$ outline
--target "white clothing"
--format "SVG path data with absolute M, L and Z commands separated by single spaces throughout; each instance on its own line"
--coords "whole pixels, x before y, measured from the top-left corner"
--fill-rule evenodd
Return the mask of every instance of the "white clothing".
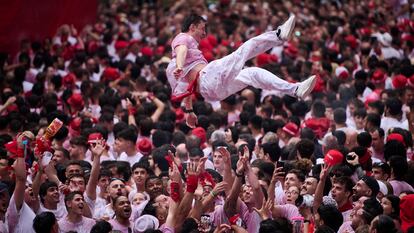
M 250 85 L 251 86 L 267 90 L 278 90 L 285 94 L 291 95 L 293 96 L 299 84 L 293 84 L 281 79 L 267 70 L 255 67 L 248 68 L 244 68 L 245 62 L 274 47 L 282 45 L 283 41 L 278 38 L 275 31 L 271 31 L 250 39 L 243 44 L 234 52 L 220 59 L 211 62 L 200 71 L 199 83 L 200 89 L 200 94 L 204 97 L 206 101 L 215 101 L 222 100 L 231 95 L 241 90 Z
M 381 120 L 381 124 L 380 126 L 384 131 L 387 137 L 388 133 L 388 130 L 391 128 L 397 128 L 395 127 L 401 128 L 407 130 L 409 130 L 408 121 L 409 120 L 399 121 L 397 119 L 389 117 L 383 117 Z
M 10 201 L 6 214 L 6 220 L 5 224 L 1 224 L 4 226 L 0 226 L 0 231 L 4 230 L 4 228 L 9 228 L 5 231 L 3 232 L 15 233 L 34 233 L 33 226 L 33 220 L 36 216 L 32 209 L 23 201 L 23 202 L 22 206 L 20 210 L 17 210 L 16 205 L 14 198 L 14 194 L 10 200 Z
M 119 161 L 125 161 L 129 162 L 131 167 L 136 163 L 140 161 L 140 160 L 143 156 L 144 155 L 139 152 L 138 152 L 134 155 L 133 156 L 129 156 L 124 152 L 122 152 L 119 157 L 118 160 Z

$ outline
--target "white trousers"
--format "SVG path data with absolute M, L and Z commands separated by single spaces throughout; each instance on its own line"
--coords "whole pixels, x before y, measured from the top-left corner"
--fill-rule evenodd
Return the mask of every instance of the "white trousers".
M 275 31 L 271 31 L 252 38 L 240 46 L 236 51 L 220 59 L 213 61 L 200 71 L 199 83 L 200 89 L 200 94 L 208 101 L 217 101 L 222 100 L 231 95 L 243 89 L 248 86 L 268 90 L 276 90 L 282 93 L 282 94 L 293 95 L 298 85 L 290 83 L 280 78 L 268 71 L 260 68 L 254 67 L 243 69 L 245 62 L 274 47 L 282 45 L 283 43 L 277 36 Z

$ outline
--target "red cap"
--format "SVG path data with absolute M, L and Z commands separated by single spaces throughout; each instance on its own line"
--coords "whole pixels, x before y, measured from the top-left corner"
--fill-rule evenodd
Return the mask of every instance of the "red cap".
M 6 150 L 14 156 L 17 154 L 17 141 L 15 140 L 11 140 L 13 141 L 10 141 L 4 145 Z
M 165 52 L 165 46 L 161 46 L 163 45 L 157 47 L 155 52 L 157 56 L 158 55 L 160 56 L 163 55 Z
M 318 76 L 316 82 L 315 86 L 312 92 L 324 92 L 325 90 L 325 81 L 321 78 Z
M 403 136 L 400 134 L 396 133 L 392 133 L 388 135 L 386 139 L 386 142 L 388 142 L 392 140 L 395 140 L 401 143 L 405 146 L 405 142 Z
M 152 148 L 152 144 L 150 140 L 146 138 L 144 138 L 140 140 L 139 141 L 137 144 L 137 149 L 144 155 L 149 155 L 151 152 Z
M 80 126 L 82 121 L 80 117 L 77 117 L 73 119 L 70 124 L 70 128 L 73 130 L 78 131 L 80 130 Z
M 127 48 L 129 45 L 130 44 L 126 41 L 116 41 L 114 46 L 116 50 L 119 50 Z
M 295 124 L 291 122 L 290 122 L 286 124 L 282 129 L 284 132 L 292 136 L 297 136 L 299 132 L 299 127 Z
M 412 208 L 414 205 L 414 194 L 410 194 L 403 197 L 402 198 L 400 202 L 400 214 L 401 224 L 401 228 L 403 232 L 407 232 L 407 231 L 410 227 L 414 226 L 414 212 L 412 209 Z
M 296 57 L 298 53 L 298 48 L 293 44 L 291 43 L 290 42 L 284 50 L 285 54 L 291 57 Z
M 413 75 L 407 79 L 407 85 L 411 87 L 414 87 L 414 75 Z
M 90 135 L 89 133 L 88 139 L 88 143 L 93 143 L 95 142 L 103 139 L 103 137 L 101 133 L 91 133 Z
M 363 36 L 370 36 L 372 33 L 371 29 L 368 27 L 364 27 L 366 28 L 362 28 L 361 27 L 360 32 Z
M 65 87 L 67 87 L 74 86 L 76 81 L 76 77 L 75 74 L 71 73 L 70 73 L 63 77 L 63 78 L 62 82 Z
M 337 68 L 336 67 L 335 73 L 336 77 L 342 80 L 345 80 L 349 78 L 349 73 L 347 69 L 345 67 L 341 66 Z
M 357 47 L 358 43 L 356 38 L 352 35 L 349 35 L 345 37 L 345 41 L 349 43 L 348 44 L 352 47 L 351 48 L 355 49 Z
M 83 108 L 84 104 L 84 101 L 82 95 L 78 93 L 73 93 L 71 97 L 67 100 L 68 104 L 72 107 Z
M 327 118 L 312 118 L 308 119 L 304 122 L 304 126 L 309 128 L 312 129 L 312 130 L 318 138 L 323 138 L 323 137 L 329 129 L 330 125 L 330 120 Z
M 407 83 L 407 78 L 403 75 L 399 74 L 401 75 L 398 75 L 394 76 L 393 81 L 392 79 L 392 84 L 395 90 L 396 89 L 401 89 L 405 87 Z
M 145 56 L 151 57 L 153 56 L 153 52 L 152 48 L 151 48 L 147 46 L 146 46 L 141 49 L 141 53 Z
M 324 159 L 325 164 L 332 166 L 339 164 L 341 164 L 343 160 L 343 155 L 340 151 L 336 150 L 329 150 L 325 156 Z
M 103 81 L 107 81 L 105 80 L 112 81 L 117 80 L 120 76 L 120 75 L 117 69 L 116 68 L 108 67 L 106 67 L 102 75 L 103 79 Z
M 207 143 L 206 142 L 206 132 L 203 127 L 198 127 L 192 130 L 192 135 L 194 135 L 199 138 L 200 138 L 201 142 L 201 144 Z
M 375 70 L 371 77 L 371 82 L 375 83 L 376 84 L 384 83 L 386 78 L 386 76 L 384 72 L 382 70 L 378 69 L 376 70 Z
M 262 67 L 265 65 L 272 63 L 276 63 L 278 61 L 278 57 L 276 55 L 272 54 L 262 53 L 257 56 L 257 66 Z

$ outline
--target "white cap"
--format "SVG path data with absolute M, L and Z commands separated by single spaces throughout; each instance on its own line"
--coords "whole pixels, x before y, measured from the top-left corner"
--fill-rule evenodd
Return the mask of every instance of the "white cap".
M 157 218 L 151 215 L 143 215 L 134 221 L 134 233 L 141 233 L 149 229 L 158 229 L 159 225 L 159 222 Z
M 390 47 L 391 45 L 392 40 L 392 36 L 388 33 L 383 33 L 385 34 L 382 34 L 378 36 L 378 40 L 382 45 L 386 47 Z

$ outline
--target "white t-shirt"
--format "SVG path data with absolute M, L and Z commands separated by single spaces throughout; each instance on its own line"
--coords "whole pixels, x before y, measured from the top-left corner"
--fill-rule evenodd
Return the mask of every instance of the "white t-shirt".
M 398 127 L 407 130 L 409 130 L 408 122 L 407 120 L 399 121 L 397 119 L 389 117 L 383 117 L 381 120 L 381 124 L 380 126 L 384 131 L 386 135 L 388 135 L 387 133 L 390 128 L 394 128 Z
M 15 233 L 34 233 L 33 226 L 33 221 L 36 215 L 35 214 L 31 208 L 30 208 L 24 201 L 20 210 L 17 210 L 14 198 L 14 194 L 10 200 L 10 201 L 6 214 L 6 222 L 5 226 L 0 226 L 0 230 L 4 230 L 2 229 L 7 228 L 9 229 L 4 232 Z
M 68 214 L 67 213 L 67 212 L 64 201 L 64 195 L 60 194 L 59 201 L 59 202 L 57 205 L 57 209 L 53 210 L 51 209 L 47 209 L 39 199 L 39 208 L 37 212 L 37 214 L 43 213 L 48 211 L 53 213 L 58 221 Z
M 69 231 L 75 231 L 79 233 L 89 233 L 96 222 L 93 219 L 84 217 L 82 215 L 82 220 L 76 223 L 69 222 L 65 215 L 65 217 L 64 218 L 58 221 L 59 227 L 59 233 L 65 233 Z
M 118 160 L 119 161 L 125 161 L 129 162 L 131 167 L 136 163 L 140 161 L 140 160 L 143 156 L 144 155 L 139 152 L 138 152 L 134 155 L 133 156 L 129 156 L 124 152 L 122 152 L 119 157 Z

